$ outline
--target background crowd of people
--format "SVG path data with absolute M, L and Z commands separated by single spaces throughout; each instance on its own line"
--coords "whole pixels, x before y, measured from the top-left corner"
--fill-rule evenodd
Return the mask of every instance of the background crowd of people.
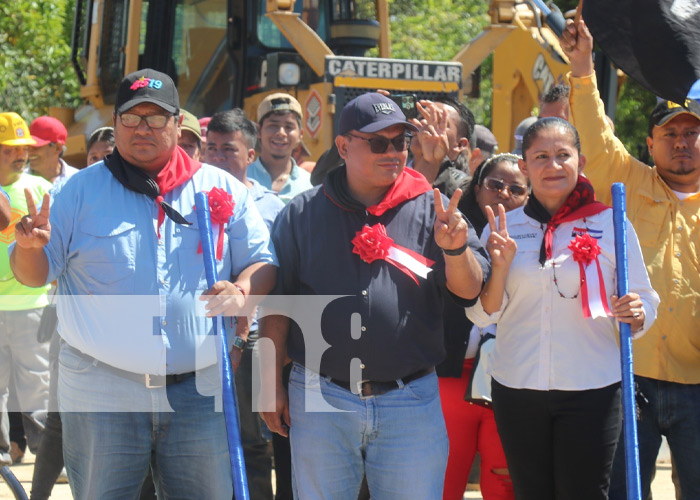
M 248 484 L 252 499 L 462 499 L 476 453 L 481 457 L 480 489 L 485 500 L 626 498 L 617 322 L 630 323 L 634 347 L 642 495 L 648 498 L 661 437 L 667 437 L 677 473 L 679 498 L 700 498 L 700 475 L 693 461 L 700 451 L 700 365 L 699 318 L 700 116 L 681 104 L 660 100 L 650 116 L 647 142 L 653 168 L 632 157 L 616 137 L 596 89 L 591 37 L 584 22 L 569 21 L 560 42 L 571 61 L 571 74 L 542 97 L 538 112 L 515 128 L 516 150 L 500 153 L 494 137 L 462 102 L 449 98 L 417 102 L 418 118 L 408 120 L 384 90 L 361 95 L 342 108 L 334 146 L 314 165 L 303 161 L 303 108 L 293 96 L 279 92 L 263 98 L 253 118 L 236 108 L 199 119 L 181 107 L 176 86 L 167 75 L 148 69 L 129 74 L 119 86 L 112 125 L 96 129 L 87 139 L 87 168 L 78 171 L 62 159 L 68 132 L 58 119 L 43 115 L 28 124 L 14 112 L 0 112 L 0 464 L 20 463 L 27 447 L 37 456 L 30 498 L 48 498 L 57 479 L 66 475 L 75 498 L 232 498 L 231 477 L 223 416 L 202 388 L 216 379 L 215 357 L 202 353 L 212 324 L 195 309 L 200 298 L 209 316 L 224 315 L 232 355 Z M 318 322 L 328 350 L 316 352 L 302 321 L 266 310 L 241 314 L 250 296 L 336 296 Z M 194 194 L 203 190 L 224 212 L 217 224 L 219 282 L 208 288 L 198 247 Z M 613 181 L 627 185 L 630 293 L 618 298 L 610 190 Z M 54 296 L 158 296 L 160 311 L 147 326 L 126 320 L 124 310 L 86 309 L 80 300 L 55 304 Z M 258 344 L 274 345 L 275 359 L 256 358 Z M 253 406 L 259 388 L 273 396 L 263 408 Z M 474 383 L 488 389 L 474 396 Z M 277 488 L 272 488 L 273 456 Z

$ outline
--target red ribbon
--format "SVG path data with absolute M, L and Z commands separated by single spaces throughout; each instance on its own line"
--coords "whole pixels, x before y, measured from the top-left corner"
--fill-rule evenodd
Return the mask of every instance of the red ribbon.
M 373 226 L 365 225 L 362 230 L 357 232 L 355 236 L 352 240 L 353 248 L 352 252 L 360 256 L 361 260 L 367 263 L 371 263 L 377 260 L 384 260 L 399 269 L 413 280 L 419 286 L 415 271 L 411 267 L 419 268 L 417 267 L 430 268 L 435 262 L 411 250 L 394 243 L 393 239 L 389 237 L 383 224 L 378 223 Z M 400 262 L 391 256 L 394 252 L 406 255 Z M 407 263 L 415 261 L 415 266 Z
M 597 240 L 588 233 L 584 233 L 576 236 L 567 247 L 572 251 L 574 261 L 579 264 L 582 305 L 584 318 L 589 318 L 592 316 L 591 312 L 587 282 L 586 277 L 586 268 L 595 261 L 599 287 L 597 301 L 601 303 L 603 309 L 607 315 L 611 315 L 608 305 L 601 267 L 598 258 L 601 251 Z
M 216 252 L 216 259 L 221 261 L 223 257 L 224 227 L 234 212 L 235 203 L 231 194 L 221 188 L 215 187 L 207 193 L 212 224 L 219 224 Z M 202 253 L 201 241 L 196 253 Z

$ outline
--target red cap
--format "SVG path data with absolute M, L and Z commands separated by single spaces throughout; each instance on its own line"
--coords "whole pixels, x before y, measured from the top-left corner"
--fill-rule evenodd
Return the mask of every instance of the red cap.
M 48 116 L 40 116 L 31 123 L 29 130 L 32 137 L 36 142 L 35 147 L 40 147 L 52 143 L 57 143 L 63 145 L 65 145 L 67 137 L 67 131 L 65 127 L 58 119 Z

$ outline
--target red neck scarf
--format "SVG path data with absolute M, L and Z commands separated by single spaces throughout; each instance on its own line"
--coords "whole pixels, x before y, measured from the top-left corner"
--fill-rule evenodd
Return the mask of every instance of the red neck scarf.
M 164 202 L 164 195 L 186 182 L 191 178 L 202 165 L 199 161 L 193 160 L 183 149 L 178 146 L 173 153 L 170 160 L 165 166 L 157 175 L 155 179 L 159 189 L 159 194 L 154 198 L 159 207 L 158 218 L 158 232 L 160 237 L 159 229 L 164 220 L 166 213 L 163 206 Z
M 540 255 L 540 264 L 544 266 L 544 262 L 552 257 L 553 233 L 557 226 L 563 223 L 598 214 L 608 208 L 605 204 L 596 201 L 593 186 L 585 177 L 579 175 L 576 186 L 565 202 L 554 215 L 550 216 L 535 196 L 531 195 L 524 210 L 526 214 L 541 223 L 547 223 Z
M 386 193 L 383 199 L 375 205 L 368 207 L 367 210 L 371 215 L 380 216 L 390 209 L 395 207 L 404 202 L 432 190 L 432 186 L 428 182 L 422 174 L 410 168 L 405 168 Z
M 155 200 L 159 207 L 158 222 L 158 235 L 160 239 L 160 227 L 166 215 L 176 223 L 190 225 L 188 221 L 164 200 L 163 196 L 191 178 L 197 170 L 201 167 L 201 163 L 193 160 L 180 147 L 176 147 L 169 161 L 157 175 L 154 180 L 141 169 L 129 163 L 121 157 L 119 151 L 115 148 L 112 154 L 105 158 L 105 165 L 119 182 L 127 189 L 139 193 L 144 194 Z

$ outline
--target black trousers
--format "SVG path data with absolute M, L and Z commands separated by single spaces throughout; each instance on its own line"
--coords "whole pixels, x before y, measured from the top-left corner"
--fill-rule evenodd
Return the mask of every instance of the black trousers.
M 516 500 L 607 500 L 612 464 L 621 427 L 620 383 L 599 389 L 579 391 L 541 391 L 509 388 L 493 380 L 492 385 L 493 406 L 498 430 L 501 438 L 514 488 Z

